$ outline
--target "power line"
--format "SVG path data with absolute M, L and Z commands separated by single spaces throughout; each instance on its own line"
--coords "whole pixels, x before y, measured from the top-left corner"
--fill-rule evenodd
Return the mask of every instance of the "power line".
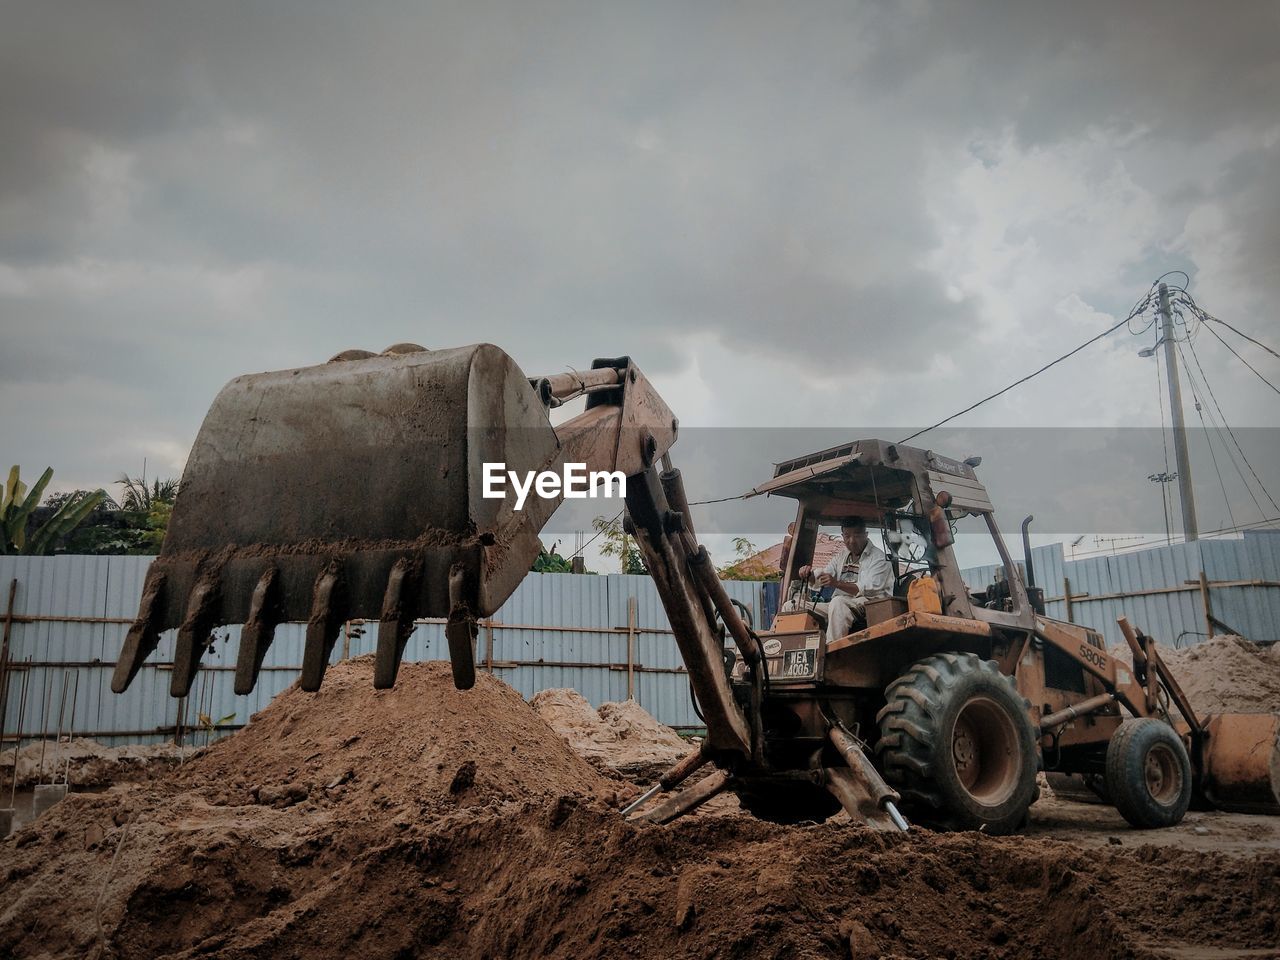
M 1235 524 L 1235 520 L 1214 449 L 1212 439 L 1206 424 L 1199 394 L 1196 388 L 1195 379 L 1188 368 L 1188 382 L 1191 389 L 1197 414 L 1202 426 L 1212 463 L 1215 469 L 1231 524 Z M 1184 366 L 1186 366 L 1186 361 L 1181 349 L 1181 345 L 1177 344 L 1177 350 L 1182 359 Z M 1223 442 L 1224 449 L 1230 456 L 1230 452 Z M 1208 384 L 1207 379 L 1203 380 L 1207 389 Z M 1264 514 L 1259 505 L 1260 515 Z M 1203 378 L 1203 370 L 1200 374 Z M 1190 341 L 1187 346 L 1191 347 Z M 1199 362 L 1197 357 L 1197 367 Z
M 1280 395 L 1280 388 L 1278 388 L 1258 371 L 1233 348 L 1210 326 L 1209 331 L 1238 359 L 1246 366 L 1261 380 L 1276 393 Z
M 1276 357 L 1280 358 L 1280 353 L 1267 345 L 1246 334 L 1231 324 L 1209 313 L 1201 307 L 1187 291 L 1182 290 L 1177 301 L 1187 306 L 1200 321 L 1202 326 L 1207 326 L 1210 321 L 1225 326 L 1244 339 L 1252 343 Z M 1269 387 L 1279 395 L 1280 389 L 1257 370 L 1212 328 L 1208 327 L 1211 333 L 1238 359 Z
M 1258 486 L 1276 509 L 1280 509 L 1280 506 L 1271 495 L 1250 463 L 1227 420 L 1205 375 L 1192 344 L 1188 345 L 1214 408 L 1217 410 L 1218 418 L 1230 437 L 1242 460 L 1248 468 Z M 1242 473 L 1240 474 L 1242 480 L 1258 508 L 1261 515 L 1265 513 L 1254 497 L 1252 491 Z M 1192 377 L 1190 367 L 1186 364 L 1184 356 L 1183 363 L 1187 369 L 1189 380 Z M 1178 349 L 1180 356 L 1182 352 L 1179 344 Z M 1240 472 L 1238 465 L 1236 470 Z
M 608 530 L 623 514 L 624 510 L 620 510 L 616 515 L 605 524 L 601 526 L 597 533 L 590 538 L 577 550 L 565 560 L 571 560 L 575 557 L 581 555 L 590 544 Z
M 1253 471 L 1226 420 L 1198 361 L 1198 355 L 1192 350 L 1198 368 L 1207 393 L 1211 400 L 1214 408 L 1208 411 L 1210 420 L 1218 431 L 1227 432 L 1231 437 L 1235 448 L 1235 452 L 1224 444 L 1231 462 L 1246 491 L 1257 508 L 1260 516 L 1265 516 L 1265 512 L 1261 506 L 1241 466 L 1241 460 Z M 1199 409 L 1200 397 L 1196 387 L 1196 380 L 1192 369 L 1178 344 L 1178 352 L 1187 376 L 1189 386 Z M 1215 408 L 1218 416 L 1213 413 Z M 1212 446 L 1210 446 L 1212 457 Z M 1258 476 L 1254 475 L 1256 481 Z
M 1128 325 L 1131 320 L 1142 313 L 1151 302 L 1151 292 L 1146 295 L 1125 319 L 1098 334 L 1066 353 L 1049 362 L 1033 372 L 961 410 L 897 442 L 906 443 L 951 421 L 1004 394 L 1037 376 L 1119 329 Z
M 1200 532 L 1201 538 L 1214 535 L 1236 533 L 1253 529 L 1260 529 L 1270 524 L 1280 523 L 1280 515 L 1256 521 Z M 1112 549 L 1103 549 L 1080 552 L 1064 557 L 1068 561 L 1113 553 Z M 1133 549 L 1136 550 L 1160 545 L 1158 539 L 1134 545 Z
M 1280 522 L 1280 516 L 1275 516 L 1247 523 L 1238 524 L 1231 527 L 1220 528 L 1213 530 L 1207 531 L 1208 534 L 1231 533 L 1257 528 L 1270 524 Z
M 689 502 L 689 506 L 712 504 L 737 500 L 742 500 L 747 498 L 751 494 L 746 493 L 737 495 L 720 498 L 696 501 Z
M 1274 349 L 1267 345 L 1244 333 L 1229 323 L 1205 312 L 1201 311 L 1203 315 L 1202 319 L 1206 319 L 1225 326 L 1244 339 L 1252 343 L 1276 357 L 1280 359 L 1280 354 Z

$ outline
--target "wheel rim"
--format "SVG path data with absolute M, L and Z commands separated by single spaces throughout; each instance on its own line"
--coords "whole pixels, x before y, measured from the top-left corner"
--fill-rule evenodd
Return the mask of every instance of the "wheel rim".
M 1144 776 L 1146 788 L 1153 800 L 1162 805 L 1172 805 L 1182 792 L 1182 770 L 1173 751 L 1167 744 L 1154 744 L 1148 752 L 1144 764 Z
M 1005 710 L 995 701 L 986 697 L 976 697 L 965 704 L 957 718 L 952 736 L 952 757 L 960 784 L 975 801 L 983 805 L 994 806 L 1002 803 L 1015 793 L 1021 774 L 1022 763 L 1016 726 Z

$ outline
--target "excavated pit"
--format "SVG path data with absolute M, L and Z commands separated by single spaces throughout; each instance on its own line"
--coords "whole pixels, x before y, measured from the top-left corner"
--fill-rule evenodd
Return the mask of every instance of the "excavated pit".
M 1244 855 L 1152 846 L 1130 831 L 1122 845 L 1089 849 L 1052 839 L 928 833 L 886 837 L 842 821 L 790 828 L 763 823 L 733 808 L 662 827 L 623 823 L 614 806 L 636 788 L 584 760 L 508 686 L 483 673 L 472 691 L 453 690 L 448 664 L 405 664 L 394 691 L 372 689 L 372 661 L 364 657 L 332 668 L 319 695 L 288 689 L 244 729 L 167 774 L 92 794 L 75 794 L 0 845 L 0 957 L 406 958 L 411 957 L 1073 957 L 1219 956 L 1274 949 L 1280 934 L 1280 853 L 1272 847 Z

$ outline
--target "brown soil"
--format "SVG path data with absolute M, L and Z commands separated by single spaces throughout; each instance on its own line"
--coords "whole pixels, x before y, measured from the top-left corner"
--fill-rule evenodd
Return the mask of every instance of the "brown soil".
M 1115 827 L 1123 842 L 1087 848 L 1037 836 L 995 839 L 977 833 L 882 835 L 846 822 L 788 828 L 767 824 L 738 812 L 684 819 L 664 828 L 623 823 L 614 808 L 618 786 L 581 759 L 513 690 L 484 674 L 471 692 L 454 691 L 447 664 L 406 664 L 394 691 L 372 690 L 370 658 L 332 668 L 318 696 L 290 688 L 243 729 L 164 778 L 71 797 L 0 845 L 0 956 L 27 957 L 638 957 L 1043 957 L 1274 956 L 1280 933 L 1280 852 L 1273 846 L 1241 854 L 1151 845 L 1154 835 Z
M 400 806 L 420 816 L 536 799 L 557 799 L 566 794 L 612 799 L 614 791 L 592 767 L 566 747 L 513 689 L 490 675 L 479 673 L 473 690 L 457 691 L 447 661 L 403 666 L 394 691 L 373 690 L 371 655 L 333 667 L 319 692 L 311 695 L 294 685 L 275 698 L 244 730 L 219 742 L 175 774 L 175 786 L 212 790 L 213 801 L 230 805 L 269 802 L 282 806 L 274 795 L 282 790 L 320 802 L 340 799 L 344 809 L 367 814 Z
M 653 780 L 692 750 L 694 746 L 632 701 L 604 703 L 597 711 L 576 689 L 553 689 L 540 692 L 531 699 L 530 705 L 550 726 L 566 740 L 573 751 L 605 771 L 617 772 L 641 781 Z
M 1255 713 L 1280 712 L 1280 646 L 1262 647 L 1240 637 L 1227 634 L 1193 646 L 1175 650 L 1160 647 L 1162 655 L 1198 713 L 1215 713 L 1232 712 Z

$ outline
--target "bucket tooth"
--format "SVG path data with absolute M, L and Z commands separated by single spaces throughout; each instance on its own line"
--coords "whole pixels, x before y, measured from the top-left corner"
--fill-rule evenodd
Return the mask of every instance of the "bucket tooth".
M 319 689 L 334 645 L 344 619 L 342 604 L 344 589 L 341 565 L 334 561 L 317 578 L 314 589 L 312 610 L 307 625 L 300 685 L 303 690 L 313 692 Z
M 148 576 L 137 616 L 129 629 L 114 670 L 111 687 L 114 693 L 123 693 L 131 683 L 146 659 L 157 648 L 162 627 L 160 621 L 164 611 L 164 596 L 167 576 L 162 572 L 153 570 Z
M 254 588 L 247 618 L 242 630 L 237 662 L 234 687 L 236 695 L 248 695 L 256 684 L 267 651 L 273 641 L 275 628 L 281 621 L 279 589 L 279 576 L 276 566 L 271 566 L 262 574 Z
M 389 574 L 378 627 L 374 682 L 376 689 L 388 689 L 394 685 L 405 646 L 415 626 L 416 609 L 413 600 L 417 590 L 419 578 L 419 566 L 406 557 L 397 561 Z
M 449 574 L 449 593 L 450 611 L 445 627 L 445 632 L 450 654 L 454 682 L 457 689 L 470 689 L 475 684 L 475 639 L 477 634 L 476 617 L 466 599 L 472 594 L 466 570 L 462 565 L 454 565 Z
M 210 635 L 217 622 L 219 587 L 217 579 L 213 577 L 205 577 L 198 582 L 189 596 L 186 614 L 178 632 L 171 681 L 171 697 L 187 697 L 195 675 L 198 671 L 201 657 L 208 644 Z

